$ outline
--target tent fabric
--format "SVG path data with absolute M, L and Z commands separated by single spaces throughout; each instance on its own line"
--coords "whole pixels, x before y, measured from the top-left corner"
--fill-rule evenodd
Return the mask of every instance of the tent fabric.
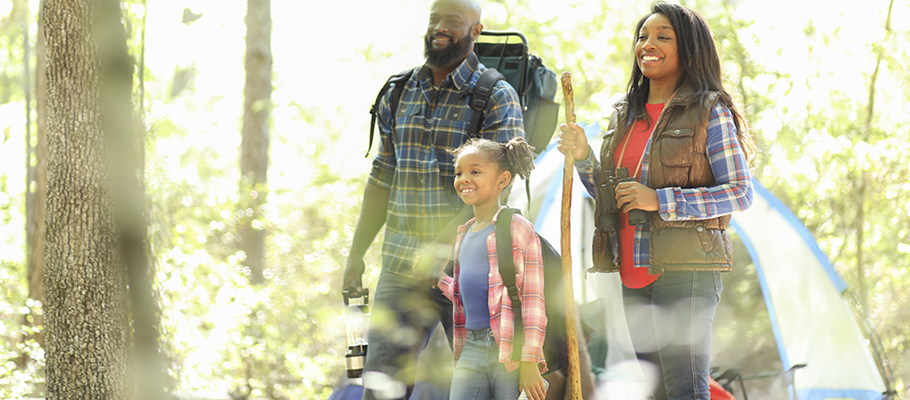
M 777 341 L 784 370 L 798 364 L 808 364 L 796 372 L 795 382 L 799 399 L 881 399 L 885 386 L 862 332 L 847 301 L 841 294 L 848 288 L 803 224 L 786 207 L 758 182 L 754 181 L 755 199 L 750 210 L 734 215 L 731 225 L 746 245 L 758 272 Z
M 847 286 L 818 246 L 814 238 L 797 217 L 755 180 L 755 197 L 751 209 L 733 216 L 731 227 L 745 243 L 757 271 L 785 371 L 796 364 L 808 364 L 796 372 L 794 380 L 798 397 L 802 400 L 845 399 L 866 400 L 881 399 L 885 386 L 858 324 L 843 294 Z M 593 200 L 586 192 L 576 176 L 572 190 L 571 231 L 574 293 L 578 304 L 604 298 L 606 306 L 605 329 L 609 338 L 605 380 L 638 379 L 633 376 L 642 372 L 628 367 L 634 357 L 622 307 L 619 274 L 586 274 L 585 270 L 591 265 L 590 243 L 593 232 Z M 524 190 L 513 190 L 508 202 L 510 206 L 519 208 L 533 221 L 538 232 L 552 243 L 560 243 L 560 221 L 564 157 L 552 144 L 536 159 L 536 168 L 530 175 L 531 201 L 530 208 Z M 601 140 L 598 126 L 585 126 L 592 149 L 599 149 Z M 525 182 L 516 182 L 515 188 L 523 187 Z

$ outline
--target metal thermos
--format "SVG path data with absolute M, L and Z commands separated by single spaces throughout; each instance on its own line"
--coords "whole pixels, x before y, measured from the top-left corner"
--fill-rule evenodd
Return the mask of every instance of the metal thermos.
M 346 369 L 348 378 L 360 378 L 362 375 L 366 357 L 368 344 L 366 338 L 369 316 L 369 289 L 365 288 L 362 292 L 352 295 L 347 291 L 343 291 L 343 295 L 345 304 L 345 314 L 343 315 L 346 331 L 346 340 L 348 344 L 348 348 L 345 356 Z

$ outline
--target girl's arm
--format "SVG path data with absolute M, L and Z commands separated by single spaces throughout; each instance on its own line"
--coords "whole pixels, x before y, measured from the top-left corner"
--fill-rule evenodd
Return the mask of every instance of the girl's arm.
M 707 144 L 706 151 L 717 186 L 684 189 L 676 187 L 657 189 L 660 217 L 666 221 L 672 221 L 714 218 L 747 209 L 751 206 L 753 195 L 752 181 L 748 165 L 737 137 L 732 115 L 728 108 L 718 103 L 711 112 L 707 129 Z

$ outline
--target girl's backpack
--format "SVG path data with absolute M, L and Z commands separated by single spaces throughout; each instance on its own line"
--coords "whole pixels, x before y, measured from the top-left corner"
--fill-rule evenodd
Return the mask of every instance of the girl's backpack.
M 547 374 L 568 366 L 568 358 L 566 320 L 561 261 L 561 256 L 549 242 L 538 234 L 540 240 L 544 272 L 544 286 L 545 306 L 547 319 L 546 334 L 543 348 L 548 368 Z M 521 301 L 515 281 L 515 267 L 512 255 L 512 241 L 511 222 L 513 214 L 521 212 L 516 209 L 506 208 L 500 211 L 496 224 L 495 235 L 500 273 L 507 288 L 512 304 L 515 326 L 513 340 L 513 349 L 520 349 L 523 341 L 523 323 L 521 313 Z M 521 351 L 513 351 L 513 360 L 520 361 Z

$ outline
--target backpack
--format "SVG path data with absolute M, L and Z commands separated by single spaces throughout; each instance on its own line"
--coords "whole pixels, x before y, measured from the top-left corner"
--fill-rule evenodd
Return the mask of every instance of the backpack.
M 547 319 L 546 333 L 543 349 L 548 369 L 547 374 L 568 366 L 568 356 L 564 285 L 562 273 L 561 256 L 549 242 L 538 234 L 543 259 L 545 308 Z M 513 360 L 520 361 L 523 338 L 523 323 L 521 313 L 521 301 L 515 281 L 516 275 L 514 261 L 512 254 L 512 241 L 511 222 L 513 214 L 521 212 L 517 209 L 505 208 L 500 212 L 496 222 L 495 237 L 500 273 L 507 288 L 512 305 L 514 315 Z
M 523 112 L 523 121 L 526 141 L 534 148 L 537 155 L 547 147 L 556 129 L 559 109 L 559 105 L 555 102 L 557 82 L 555 73 L 544 65 L 539 57 L 528 53 L 528 41 L 522 33 L 515 31 L 483 31 L 480 36 L 506 37 L 504 43 L 474 42 L 474 51 L 480 62 L 488 68 L 480 75 L 470 99 L 470 106 L 474 113 L 467 132 L 469 138 L 479 137 L 480 126 L 494 86 L 500 79 L 508 82 L 517 92 Z M 366 157 L 368 157 L 372 144 L 381 100 L 387 91 L 391 88 L 390 106 L 391 114 L 395 115 L 405 85 L 416 69 L 408 69 L 392 76 L 385 82 L 370 110 L 371 117 L 369 142 Z M 518 37 L 522 43 L 508 43 L 509 37 Z

